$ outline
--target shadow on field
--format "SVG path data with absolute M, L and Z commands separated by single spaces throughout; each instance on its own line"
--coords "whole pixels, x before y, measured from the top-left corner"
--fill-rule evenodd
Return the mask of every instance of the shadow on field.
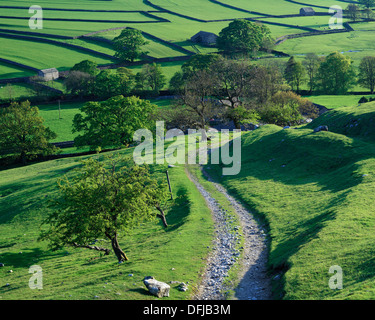
M 59 252 L 46 251 L 39 248 L 33 248 L 26 251 L 20 252 L 15 253 L 11 252 L 2 253 L 1 256 L 2 262 L 7 266 L 12 266 L 15 268 L 28 268 L 33 265 L 37 264 L 41 261 L 45 261 L 51 259 L 60 258 L 58 257 L 66 256 L 64 252 L 57 253 Z
M 181 227 L 186 221 L 187 217 L 189 216 L 190 210 L 190 203 L 187 197 L 189 191 L 185 188 L 180 188 L 177 193 L 177 197 L 173 206 L 169 211 L 166 216 L 168 227 L 166 230 L 168 232 L 174 231 Z
M 135 289 L 130 289 L 127 291 L 136 293 L 146 296 L 151 297 L 153 296 L 147 289 L 143 288 L 133 288 Z
M 6 223 L 14 219 L 17 215 L 21 215 L 25 212 L 35 209 L 39 210 L 46 207 L 51 199 L 51 192 L 57 190 L 57 179 L 64 176 L 68 172 L 75 168 L 76 166 L 73 167 L 50 170 L 48 174 L 38 174 L 33 177 L 28 177 L 24 179 L 20 179 L 15 182 L 5 184 L 0 187 L 0 223 Z

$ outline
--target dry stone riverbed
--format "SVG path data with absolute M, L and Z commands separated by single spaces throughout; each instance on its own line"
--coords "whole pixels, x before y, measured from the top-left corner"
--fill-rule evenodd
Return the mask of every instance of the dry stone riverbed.
M 216 188 L 221 193 L 227 198 L 240 220 L 241 226 L 236 225 L 231 216 L 193 176 L 187 173 L 205 199 L 213 215 L 215 223 L 215 234 L 216 234 L 203 278 L 194 299 L 201 300 L 221 300 L 226 299 L 225 291 L 234 290 L 234 299 L 243 300 L 271 300 L 271 281 L 267 274 L 267 241 L 265 231 L 257 222 L 249 211 L 244 208 L 239 202 L 229 195 L 225 189 L 219 184 L 211 180 L 207 172 L 203 172 L 207 178 Z M 235 264 L 238 264 L 238 274 L 239 280 L 236 288 L 232 288 L 224 283 L 229 271 Z M 243 237 L 243 247 L 239 248 L 241 237 Z

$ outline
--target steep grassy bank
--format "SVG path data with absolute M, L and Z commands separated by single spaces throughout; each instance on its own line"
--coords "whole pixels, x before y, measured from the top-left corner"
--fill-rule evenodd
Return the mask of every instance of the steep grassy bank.
M 270 124 L 255 131 L 243 134 L 242 143 L 242 170 L 237 176 L 221 176 L 222 184 L 265 220 L 269 226 L 269 237 L 271 241 L 270 268 L 274 275 L 275 299 L 375 299 L 373 262 L 375 217 L 372 212 L 375 204 L 375 158 L 375 146 L 369 138 L 373 132 L 372 125 L 374 104 L 367 104 L 355 109 L 341 108 L 326 114 L 308 126 L 297 129 L 285 129 Z M 331 290 L 327 282 L 334 275 L 329 273 L 330 266 L 339 265 L 343 272 L 343 290 Z M 333 132 L 325 132 L 313 133 L 313 128 L 321 124 L 328 124 Z M 351 128 L 354 131 L 346 131 L 344 124 L 360 117 L 360 124 Z M 220 166 L 210 166 L 217 176 L 222 175 Z M 351 134 L 354 138 L 341 134 Z

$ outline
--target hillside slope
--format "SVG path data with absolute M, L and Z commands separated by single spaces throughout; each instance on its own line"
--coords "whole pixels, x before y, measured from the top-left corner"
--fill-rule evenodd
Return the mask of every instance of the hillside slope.
M 252 132 L 242 134 L 242 171 L 236 176 L 221 176 L 221 166 L 210 166 L 225 186 L 256 213 L 262 216 L 269 226 L 270 250 L 269 267 L 274 276 L 275 299 L 375 299 L 375 294 L 373 261 L 375 248 L 374 241 L 375 216 L 372 211 L 375 204 L 375 146 L 369 139 L 375 131 L 372 127 L 374 104 L 367 104 L 355 109 L 341 108 L 326 114 L 307 126 L 296 129 L 284 129 L 269 124 Z M 341 266 L 343 273 L 343 290 L 331 290 L 328 283 L 333 274 L 329 273 L 330 266 Z M 313 128 L 321 124 L 325 124 L 338 133 L 330 132 L 313 133 Z M 356 119 L 359 124 L 348 128 L 344 125 Z M 349 133 L 353 138 L 339 133 Z
M 41 224 L 51 210 L 47 202 L 58 197 L 56 180 L 65 174 L 69 176 L 73 174 L 72 170 L 80 164 L 80 160 L 98 155 L 48 161 L 17 168 L 0 171 L 0 262 L 5 265 L 0 268 L 0 300 L 90 300 L 94 299 L 107 300 L 141 300 L 156 299 L 146 289 L 143 283 L 144 276 L 153 276 L 158 280 L 166 282 L 175 281 L 171 286 L 170 299 L 175 300 L 189 299 L 197 285 L 204 266 L 213 234 L 213 223 L 210 212 L 199 192 L 185 174 L 184 167 L 179 167 L 168 169 L 174 197 L 176 201 L 166 213 L 168 228 L 163 228 L 160 219 L 143 223 L 129 234 L 121 234 L 120 245 L 127 254 L 130 260 L 119 265 L 113 252 L 108 256 L 103 256 L 96 251 L 66 247 L 54 252 L 47 247 L 48 243 L 37 241 L 40 231 Z M 31 275 L 28 271 L 31 265 L 39 265 L 43 271 L 43 290 L 31 290 L 28 285 Z M 155 175 L 165 178 L 166 164 L 152 167 Z M 178 290 L 179 280 L 189 284 L 189 289 L 186 293 Z M 101 246 L 111 248 L 106 239 L 98 239 Z M 119 152 L 129 156 L 134 149 L 130 148 Z

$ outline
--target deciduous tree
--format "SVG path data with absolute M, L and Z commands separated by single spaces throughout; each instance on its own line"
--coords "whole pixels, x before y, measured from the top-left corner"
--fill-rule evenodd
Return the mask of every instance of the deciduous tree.
M 252 56 L 262 47 L 265 42 L 269 41 L 271 34 L 269 28 L 261 24 L 242 19 L 236 19 L 220 32 L 217 40 L 217 44 L 218 48 L 228 55 L 237 55 Z
M 47 155 L 55 153 L 57 149 L 56 147 L 49 143 L 49 140 L 56 138 L 56 134 L 43 124 L 44 120 L 39 114 L 39 109 L 36 107 L 31 107 L 29 101 L 25 101 L 20 103 L 14 102 L 8 107 L 4 108 L 0 108 L 0 153 L 15 155 L 23 163 L 25 163 L 39 154 Z
M 360 61 L 358 80 L 359 84 L 360 84 L 369 89 L 372 95 L 374 93 L 375 85 L 375 57 L 371 56 L 367 56 L 363 58 L 362 57 L 361 63 Z
M 335 52 L 328 55 L 320 65 L 318 72 L 317 78 L 320 91 L 326 94 L 345 94 L 356 82 L 356 74 L 354 70 L 353 63 L 351 59 L 338 52 Z
M 110 249 L 96 244 L 97 239 L 104 238 L 110 241 L 112 249 L 120 263 L 129 259 L 119 245 L 119 236 L 126 234 L 141 222 L 155 219 L 159 214 L 158 208 L 168 195 L 166 185 L 152 177 L 147 167 L 125 164 L 121 163 L 121 159 L 112 159 L 107 166 L 102 162 L 91 159 L 83 161 L 84 166 L 77 169 L 76 175 L 59 179 L 58 184 L 60 195 L 52 204 L 53 211 L 43 223 L 49 225 L 48 230 L 42 231 L 39 240 L 48 240 L 52 249 L 58 249 L 64 246 L 70 246 L 101 251 L 106 255 L 110 254 Z
M 358 0 L 359 4 L 364 7 L 367 8 L 371 8 L 375 6 L 375 0 Z
M 97 63 L 90 60 L 84 60 L 74 65 L 70 70 L 73 71 L 80 71 L 91 75 L 94 76 L 99 72 L 97 68 Z
M 133 141 L 133 135 L 136 130 L 144 128 L 149 129 L 153 128 L 152 116 L 156 110 L 156 106 L 145 100 L 134 97 L 116 96 L 102 102 L 88 102 L 79 110 L 82 112 L 76 115 L 73 120 L 73 132 L 77 132 L 81 133 L 74 140 L 76 146 L 90 146 L 91 151 L 100 147 L 117 147 L 126 146 Z
M 213 117 L 218 106 L 216 101 L 212 98 L 213 94 L 212 75 L 208 71 L 202 70 L 203 71 L 198 71 L 192 76 L 188 80 L 185 84 L 183 91 L 177 103 L 181 106 L 184 107 L 193 114 L 193 117 L 197 119 L 196 124 L 196 128 L 203 129 L 202 140 L 206 140 L 207 138 L 204 131 L 209 119 Z
M 151 64 L 145 64 L 140 72 L 136 76 L 137 88 L 143 90 L 150 90 L 158 95 L 160 91 L 165 86 L 166 82 L 166 78 L 161 67 L 162 66 L 158 64 L 155 63 Z
M 303 64 L 305 68 L 308 79 L 309 91 L 311 95 L 314 90 L 316 85 L 316 77 L 319 66 L 321 61 L 319 57 L 314 53 L 307 53 L 305 57 Z
M 116 50 L 115 56 L 121 60 L 127 62 L 132 62 L 148 52 L 143 51 L 141 47 L 148 43 L 144 38 L 140 30 L 132 29 L 127 28 L 122 31 L 120 35 L 113 40 L 114 46 L 115 52 Z
M 301 84 L 302 84 L 304 80 L 305 70 L 301 62 L 300 61 L 296 61 L 294 57 L 293 56 L 288 60 L 284 73 L 284 77 L 289 85 L 291 86 L 292 90 L 297 90 L 295 91 L 299 92 Z

